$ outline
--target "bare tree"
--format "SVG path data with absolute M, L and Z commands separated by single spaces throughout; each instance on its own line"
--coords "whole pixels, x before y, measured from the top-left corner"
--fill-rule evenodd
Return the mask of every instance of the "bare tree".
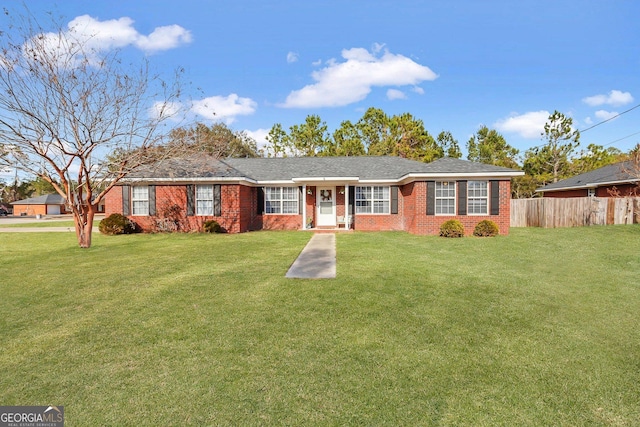
M 72 28 L 65 28 L 52 18 L 51 23 L 55 31 L 46 31 L 29 12 L 14 18 L 12 26 L 0 34 L 0 166 L 7 165 L 40 177 L 53 185 L 56 191 L 64 197 L 73 215 L 79 245 L 83 248 L 90 248 L 94 217 L 99 203 L 110 189 L 131 170 L 145 161 L 145 152 L 162 142 L 166 133 L 162 125 L 175 111 L 180 91 L 176 74 L 174 83 L 168 84 L 149 70 L 148 62 L 144 59 L 136 63 L 125 63 L 119 50 L 104 51 L 92 47 L 91 38 Z M 107 156 L 118 149 L 136 153 L 126 157 Z

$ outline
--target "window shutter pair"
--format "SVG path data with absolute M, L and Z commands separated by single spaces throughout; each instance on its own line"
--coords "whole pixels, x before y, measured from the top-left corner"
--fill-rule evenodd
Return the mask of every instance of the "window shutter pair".
M 194 216 L 196 212 L 196 206 L 195 208 L 196 200 L 196 194 L 195 196 L 196 186 L 192 184 L 186 186 L 187 198 L 187 216 Z M 221 216 L 221 185 L 217 184 L 218 185 L 213 185 L 213 216 Z
M 467 215 L 467 181 L 457 181 L 457 188 L 458 194 L 457 193 L 458 215 Z M 490 180 L 490 215 L 499 215 L 500 211 L 499 198 L 499 180 Z M 427 181 L 427 192 L 426 215 L 435 215 L 435 181 Z
M 126 185 L 122 187 L 122 207 L 123 215 L 127 216 L 131 215 L 131 186 Z M 148 188 L 149 214 L 149 216 L 156 216 L 156 191 L 155 185 L 149 185 Z

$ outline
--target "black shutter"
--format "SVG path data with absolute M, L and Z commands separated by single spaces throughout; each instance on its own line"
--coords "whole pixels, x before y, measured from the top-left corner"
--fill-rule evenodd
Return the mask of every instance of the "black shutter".
M 391 186 L 391 200 L 390 213 L 393 214 L 398 214 L 398 186 Z
M 187 199 L 187 216 L 194 216 L 195 214 L 195 186 L 193 185 L 187 185 L 186 187 Z
M 213 215 L 216 216 L 221 216 L 221 185 L 214 185 L 213 188 L 213 198 L 214 196 L 213 205 Z
M 435 215 L 435 181 L 427 181 L 426 207 L 426 215 Z
M 303 210 L 303 204 L 304 196 L 303 187 L 301 186 L 299 186 L 299 201 L 298 214 L 302 214 Z
M 127 216 L 131 215 L 131 187 L 126 185 L 122 187 L 122 215 Z
M 149 215 L 151 216 L 155 216 L 156 214 L 156 186 L 151 184 L 148 188 L 149 208 Z
M 355 214 L 355 186 L 349 186 L 348 211 L 350 216 L 356 215 Z
M 256 211 L 257 215 L 262 215 L 264 211 L 264 187 L 258 187 L 257 190 L 257 204 Z
M 458 181 L 457 185 L 458 185 L 457 192 L 458 190 L 458 215 L 467 215 L 467 181 Z
M 499 181 L 495 180 L 491 180 L 490 183 L 491 210 L 490 213 L 492 215 L 499 215 L 500 211 L 499 185 Z

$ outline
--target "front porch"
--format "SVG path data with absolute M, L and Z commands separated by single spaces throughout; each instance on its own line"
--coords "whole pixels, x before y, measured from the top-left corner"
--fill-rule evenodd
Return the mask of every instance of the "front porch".
M 338 182 L 305 183 L 302 187 L 302 193 L 305 203 L 301 203 L 302 213 L 302 229 L 316 232 L 329 231 L 348 231 L 353 229 L 354 193 L 354 187 L 349 188 L 349 182 L 342 181 Z M 356 179 L 350 179 L 352 182 Z

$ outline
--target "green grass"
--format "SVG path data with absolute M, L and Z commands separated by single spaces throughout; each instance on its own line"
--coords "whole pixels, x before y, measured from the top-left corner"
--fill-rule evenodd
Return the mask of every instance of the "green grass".
M 30 220 L 25 220 L 25 223 L 4 224 L 0 224 L 0 228 L 32 228 L 55 227 L 74 228 L 75 226 L 73 220 L 65 221 L 55 221 L 41 220 L 33 222 Z M 100 223 L 96 222 L 96 226 Z
M 291 280 L 283 276 L 311 235 L 303 232 L 260 232 L 237 235 L 169 235 L 95 236 L 91 250 L 78 249 L 74 235 L 0 233 L 2 276 L 0 307 L 0 405 L 65 405 L 67 425 L 398 425 L 489 426 L 502 425 L 631 426 L 640 424 L 640 226 L 612 226 L 568 229 L 513 229 L 509 237 L 449 239 L 394 233 L 338 234 L 338 278 L 334 280 Z

